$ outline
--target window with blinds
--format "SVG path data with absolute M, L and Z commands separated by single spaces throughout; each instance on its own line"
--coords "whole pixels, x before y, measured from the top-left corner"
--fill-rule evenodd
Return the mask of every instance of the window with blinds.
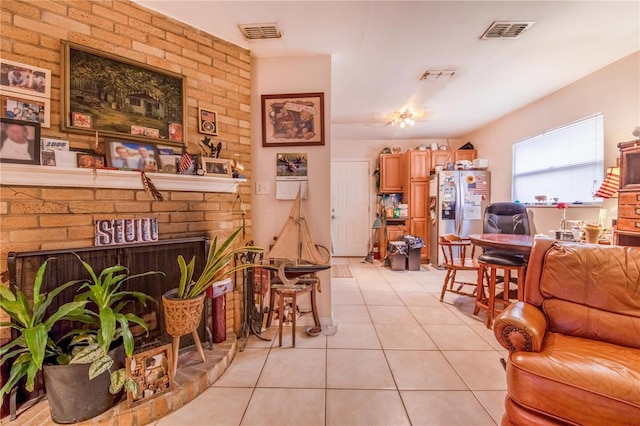
M 601 203 L 601 199 L 593 197 L 603 179 L 604 165 L 603 114 L 598 114 L 520 141 L 513 145 L 512 192 L 513 199 L 525 203 L 536 203 L 535 196 L 547 196 L 547 202 L 551 202 L 555 197 L 560 202 L 590 204 Z

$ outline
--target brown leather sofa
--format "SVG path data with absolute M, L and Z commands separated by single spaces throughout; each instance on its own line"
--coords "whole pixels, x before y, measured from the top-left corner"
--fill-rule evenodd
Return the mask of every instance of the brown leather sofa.
M 510 351 L 506 367 L 507 384 L 506 411 L 502 419 L 502 425 L 640 425 L 640 248 L 555 242 L 550 240 L 536 240 L 530 258 L 526 277 L 524 301 L 511 304 L 495 318 L 494 333 L 500 344 Z

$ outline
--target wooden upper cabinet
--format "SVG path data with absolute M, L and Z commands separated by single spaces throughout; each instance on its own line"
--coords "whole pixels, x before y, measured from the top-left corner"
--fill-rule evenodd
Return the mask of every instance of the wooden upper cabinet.
M 461 160 L 465 160 L 472 161 L 477 158 L 477 150 L 475 149 L 469 149 L 467 150 L 459 150 L 453 151 L 454 153 L 454 163 Z
M 408 178 L 409 182 L 418 182 L 423 181 L 428 182 L 430 178 L 430 155 L 429 151 L 408 150 L 405 154 L 405 163 L 406 171 L 408 174 Z
M 403 192 L 404 169 L 403 162 L 403 154 L 382 154 L 380 157 L 380 193 L 398 193 Z
M 431 170 L 434 170 L 438 166 L 444 167 L 448 161 L 453 163 L 453 158 L 451 150 L 434 150 L 430 152 L 431 156 Z

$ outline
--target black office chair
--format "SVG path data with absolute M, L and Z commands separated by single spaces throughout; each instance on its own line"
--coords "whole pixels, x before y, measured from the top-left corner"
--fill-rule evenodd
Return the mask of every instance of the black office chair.
M 490 203 L 485 209 L 483 223 L 483 233 L 490 233 L 519 234 L 527 235 L 531 235 L 531 229 L 529 221 L 529 217 L 525 206 L 521 204 L 508 202 Z

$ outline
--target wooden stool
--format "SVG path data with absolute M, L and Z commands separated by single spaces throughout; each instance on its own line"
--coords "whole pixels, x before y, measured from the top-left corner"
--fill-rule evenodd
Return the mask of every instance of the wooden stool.
M 278 323 L 279 346 L 282 347 L 282 338 L 284 318 L 284 299 L 288 297 L 292 298 L 292 307 L 293 311 L 292 318 L 292 347 L 295 347 L 296 323 L 297 296 L 303 294 L 310 293 L 311 299 L 311 310 L 300 314 L 312 313 L 315 325 L 320 326 L 319 318 L 316 303 L 319 280 L 315 277 L 308 278 L 301 278 L 296 285 L 272 284 L 270 292 L 270 305 L 267 323 L 267 328 L 271 325 L 273 316 L 275 296 L 278 296 Z
M 491 328 L 495 315 L 504 309 L 509 303 L 509 285 L 512 271 L 517 271 L 517 294 L 518 300 L 523 300 L 524 284 L 524 276 L 526 264 L 525 260 L 520 256 L 501 253 L 495 253 L 489 252 L 478 257 L 478 290 L 476 294 L 476 303 L 474 314 L 476 316 L 480 309 L 487 311 L 487 328 Z M 504 272 L 504 287 L 502 301 L 502 309 L 496 309 L 496 292 L 497 270 L 501 268 Z M 485 276 L 488 269 L 487 289 L 488 287 L 488 299 L 484 299 Z

